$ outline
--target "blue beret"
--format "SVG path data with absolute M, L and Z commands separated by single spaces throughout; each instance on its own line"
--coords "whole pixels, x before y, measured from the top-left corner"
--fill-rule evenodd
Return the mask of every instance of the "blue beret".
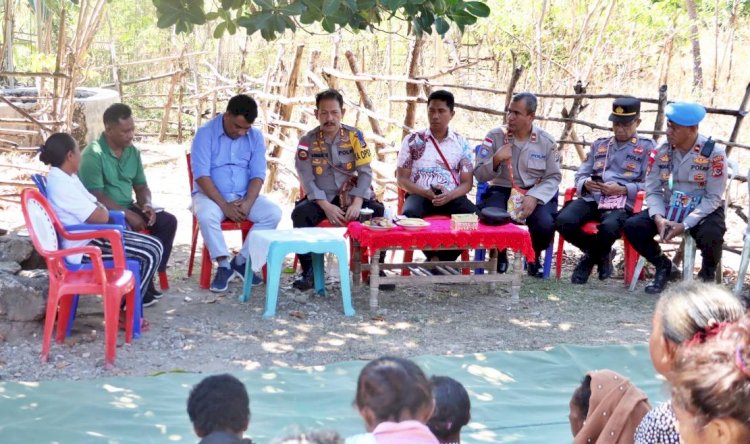
M 702 121 L 706 114 L 706 110 L 702 105 L 692 102 L 675 102 L 667 105 L 665 112 L 665 114 L 668 120 L 682 126 L 693 126 L 697 125 Z

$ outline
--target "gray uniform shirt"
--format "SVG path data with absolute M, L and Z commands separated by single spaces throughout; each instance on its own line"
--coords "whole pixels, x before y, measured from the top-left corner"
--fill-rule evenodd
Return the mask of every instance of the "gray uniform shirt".
M 580 166 L 575 175 L 575 182 L 578 194 L 582 198 L 587 201 L 598 201 L 601 196 L 599 192 L 592 193 L 584 188 L 584 183 L 593 175 L 600 175 L 604 182 L 615 182 L 627 188 L 627 208 L 632 209 L 638 192 L 645 189 L 644 182 L 648 168 L 649 157 L 655 146 L 655 142 L 651 139 L 636 135 L 623 144 L 618 144 L 614 137 L 601 138 L 594 141 L 585 160 Z
M 546 204 L 558 191 L 561 180 L 559 157 L 555 141 L 549 134 L 537 126 L 533 126 L 528 141 L 518 141 L 511 137 L 506 137 L 506 129 L 502 127 L 492 129 L 487 135 L 477 154 L 474 175 L 478 181 L 504 187 L 511 187 L 511 175 L 506 162 L 501 163 L 496 171 L 493 167 L 493 156 L 505 143 L 509 142 L 513 144 L 512 152 L 513 178 L 516 185 L 524 189 L 528 189 L 527 195 L 535 198 Z
M 707 138 L 700 134 L 695 143 L 695 147 L 683 155 L 681 151 L 671 147 L 668 142 L 661 144 L 655 153 L 654 162 L 646 178 L 646 200 L 650 217 L 657 215 L 665 216 L 667 207 L 673 190 L 683 192 L 690 196 L 701 196 L 701 201 L 695 208 L 683 221 L 689 229 L 694 227 L 705 217 L 720 207 L 722 203 L 727 180 L 726 161 L 726 153 L 724 148 L 716 145 L 709 157 L 700 156 L 700 151 Z M 670 188 L 670 175 L 672 184 Z
M 302 186 L 306 194 L 307 199 L 314 200 L 324 199 L 330 202 L 337 196 L 343 184 L 353 175 L 357 175 L 357 186 L 349 190 L 349 196 L 360 197 L 366 200 L 371 198 L 372 169 L 370 165 L 371 155 L 360 130 L 343 124 L 332 143 L 327 143 L 320 132 L 320 126 L 305 134 L 299 141 L 295 163 L 296 169 Z M 359 166 L 357 163 L 359 154 Z

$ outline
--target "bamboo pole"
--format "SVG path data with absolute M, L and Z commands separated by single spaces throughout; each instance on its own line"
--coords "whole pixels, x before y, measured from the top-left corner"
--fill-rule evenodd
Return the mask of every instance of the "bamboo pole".
M 38 126 L 43 130 L 48 132 L 52 132 L 51 128 L 45 124 L 41 122 L 27 112 L 10 101 L 3 96 L 0 96 L 0 100 L 5 103 L 14 110 L 26 118 L 31 122 Z
M 419 65 L 419 61 L 424 40 L 420 37 L 416 37 L 410 44 L 410 57 L 407 64 L 408 68 L 407 73 L 407 78 L 416 78 Z M 405 113 L 404 124 L 405 127 L 413 128 L 416 118 L 416 103 L 409 102 L 407 105 Z M 411 83 L 406 83 L 406 92 L 407 96 L 416 96 L 419 92 L 418 86 Z M 409 133 L 405 128 L 402 132 L 402 138 L 407 137 Z
M 740 129 L 744 118 L 747 113 L 747 105 L 750 98 L 750 82 L 746 87 L 745 93 L 741 102 L 731 135 L 730 136 L 730 142 L 735 142 L 739 134 Z M 728 157 L 731 152 L 733 146 L 728 146 L 726 152 Z
M 180 81 L 181 71 L 177 71 L 177 73 L 173 75 L 170 84 L 168 96 L 165 104 L 159 134 L 159 143 L 163 142 L 169 123 L 170 113 L 174 97 L 174 92 L 178 81 Z M 182 110 L 178 109 L 178 114 L 181 114 Z
M 359 82 L 355 82 L 358 91 L 360 95 L 361 100 L 364 107 L 371 111 L 374 111 L 374 107 L 370 98 L 366 91 L 363 83 Z M 354 54 L 350 51 L 346 51 L 345 55 L 349 64 L 352 73 L 356 75 L 358 71 Z M 368 117 L 369 122 L 373 132 L 379 136 L 384 136 L 377 119 L 373 117 Z M 384 160 L 384 156 L 379 152 L 385 146 L 381 143 L 376 143 L 375 146 L 378 159 L 382 161 Z
M 297 89 L 302 57 L 305 45 L 299 44 L 296 49 L 291 70 L 288 77 L 284 93 L 285 97 L 295 97 Z M 281 120 L 287 121 L 291 118 L 294 107 L 293 103 L 281 104 L 279 115 Z M 272 164 L 269 169 L 268 180 L 266 183 L 266 189 L 269 193 L 272 190 L 278 175 L 278 169 Z M 277 144 L 272 151 L 270 157 L 275 158 L 280 158 L 282 153 L 282 147 Z M 283 137 L 287 135 L 286 129 L 279 127 L 276 133 Z
M 663 131 L 664 126 L 665 114 L 665 110 L 667 103 L 667 94 L 668 88 L 666 84 L 664 84 L 659 87 L 659 99 L 656 118 L 655 117 L 654 131 L 659 132 Z
M 568 119 L 576 119 L 582 107 L 582 99 L 578 98 L 573 100 L 573 102 L 569 111 L 563 107 L 562 113 L 562 117 Z M 560 139 L 564 140 L 570 137 L 574 132 L 573 124 L 570 120 L 565 123 Z M 586 94 L 586 88 L 579 79 L 574 88 L 575 94 Z M 574 145 L 580 160 L 583 161 L 586 154 L 580 146 Z M 564 152 L 565 144 L 561 142 L 558 146 L 558 150 L 561 154 Z

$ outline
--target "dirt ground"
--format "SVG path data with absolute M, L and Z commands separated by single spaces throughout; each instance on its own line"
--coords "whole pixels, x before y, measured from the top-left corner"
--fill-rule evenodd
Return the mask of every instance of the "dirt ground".
M 224 296 L 198 288 L 199 256 L 193 277 L 186 276 L 190 237 L 189 197 L 183 147 L 172 145 L 141 145 L 155 202 L 177 215 L 180 225 L 168 274 L 171 288 L 157 304 L 144 310 L 152 328 L 128 346 L 120 333 L 115 370 L 103 370 L 103 337 L 101 305 L 96 298 L 84 298 L 72 336 L 62 345 L 53 344 L 49 364 L 39 365 L 41 323 L 32 336 L 10 337 L 0 344 L 0 380 L 33 380 L 93 378 L 112 375 L 148 375 L 160 372 L 181 371 L 210 373 L 272 366 L 297 367 L 360 359 L 371 359 L 387 353 L 405 356 L 459 354 L 500 350 L 543 350 L 562 343 L 595 345 L 646 342 L 655 298 L 642 292 L 643 284 L 634 292 L 627 291 L 620 276 L 604 282 L 597 281 L 595 272 L 588 285 L 574 286 L 569 283 L 570 269 L 575 265 L 576 250 L 566 251 L 566 269 L 561 281 L 524 278 L 519 302 L 511 302 L 508 287 L 500 285 L 495 293 L 487 293 L 484 288 L 454 285 L 400 286 L 393 292 L 381 292 L 379 312 L 369 312 L 367 287 L 355 288 L 352 296 L 357 315 L 344 317 L 337 282 L 329 278 L 326 298 L 291 289 L 292 274 L 283 275 L 276 318 L 264 321 L 261 316 L 265 300 L 265 286 L 257 287 L 248 303 L 237 302 L 242 285 L 235 281 Z M 285 205 L 282 227 L 290 227 L 288 192 L 274 191 L 275 200 Z M 21 224 L 18 212 L 2 210 L 2 227 Z M 741 229 L 729 230 L 735 244 L 741 242 Z M 239 234 L 232 234 L 228 243 L 239 248 Z M 726 259 L 735 270 L 737 257 Z

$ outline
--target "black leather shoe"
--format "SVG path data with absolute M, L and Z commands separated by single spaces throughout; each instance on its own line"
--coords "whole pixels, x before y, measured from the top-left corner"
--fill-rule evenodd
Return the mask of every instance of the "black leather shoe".
M 580 260 L 576 266 L 571 277 L 571 282 L 574 284 L 584 284 L 587 282 L 590 275 L 593 269 L 594 264 L 589 256 L 586 253 Z
M 716 270 L 713 266 L 712 268 L 701 268 L 698 274 L 698 278 L 705 283 L 714 283 L 716 278 Z
M 660 263 L 656 267 L 655 275 L 653 281 L 645 287 L 645 292 L 648 294 L 659 294 L 664 290 L 671 274 L 672 268 L 672 264 L 670 260 L 662 255 Z
M 147 289 L 147 293 L 152 295 L 155 299 L 160 299 L 163 295 L 163 293 L 157 290 L 152 280 Z
M 506 251 L 503 251 L 498 254 L 497 271 L 498 273 L 502 274 L 507 272 L 509 265 Z
M 529 262 L 527 265 L 527 272 L 529 276 L 539 278 L 543 278 L 543 267 L 539 263 L 535 261 L 536 262 Z
M 599 260 L 597 265 L 598 271 L 598 278 L 602 281 L 608 279 L 613 273 L 613 269 L 612 258 L 614 252 L 610 251 Z
M 312 269 L 303 272 L 295 280 L 292 285 L 296 290 L 305 291 L 314 288 L 314 279 Z

